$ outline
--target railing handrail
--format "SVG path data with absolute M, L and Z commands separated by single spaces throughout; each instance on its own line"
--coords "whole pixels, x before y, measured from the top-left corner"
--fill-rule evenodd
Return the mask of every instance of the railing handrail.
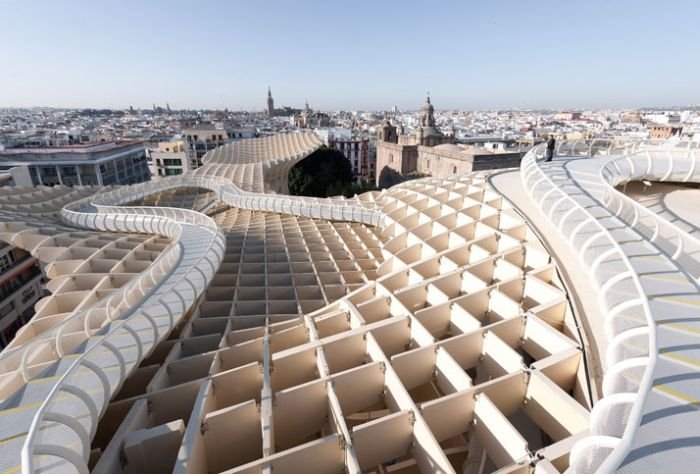
M 89 313 L 103 306 L 106 308 L 117 298 L 121 298 L 138 284 L 140 280 L 146 276 L 159 265 L 176 246 L 174 241 L 150 264 L 147 270 L 138 274 L 132 278 L 124 285 L 109 295 L 104 300 L 100 299 L 88 307 L 76 312 L 54 326 L 24 342 L 22 345 L 7 351 L 0 352 L 0 363 L 10 360 L 14 357 L 22 357 L 22 349 L 26 350 L 30 345 L 38 342 L 44 339 L 48 342 L 52 339 L 56 332 L 59 332 L 65 326 L 84 315 L 87 317 Z M 65 209 L 61 212 L 65 215 L 77 212 Z M 54 344 L 60 343 L 56 340 Z M 20 370 L 25 370 L 21 366 Z M 57 345 L 57 351 L 60 351 Z
M 652 211 L 645 206 L 630 197 L 624 193 L 619 192 L 614 189 L 614 185 L 609 182 L 603 175 L 603 171 L 607 170 L 607 166 L 614 161 L 611 161 L 601 169 L 601 177 L 607 188 L 607 193 L 610 197 L 614 197 L 622 200 L 634 207 L 634 209 L 642 213 L 651 218 L 661 226 L 666 227 L 670 227 L 677 233 L 677 237 L 688 240 L 700 247 L 700 238 L 694 236 L 674 222 L 665 219 Z M 623 155 L 627 157 L 641 155 L 643 151 L 636 151 L 628 155 Z M 676 150 L 680 152 L 690 153 L 688 150 Z M 673 254 L 671 258 L 677 258 L 679 254 Z M 682 245 L 677 251 L 682 251 Z M 649 240 L 655 242 L 654 238 Z M 695 160 L 695 153 L 692 158 Z M 679 266 L 679 271 L 683 271 Z M 649 153 L 647 150 L 643 153 Z M 698 275 L 693 277 L 697 279 Z
M 646 366 L 622 436 L 617 443 L 612 452 L 600 466 L 603 472 L 612 472 L 621 464 L 630 450 L 634 436 L 641 422 L 643 406 L 647 396 L 653 386 L 653 374 L 658 357 L 658 350 L 656 338 L 656 326 L 652 317 L 648 299 L 636 272 L 629 259 L 620 246 L 598 220 L 588 210 L 562 191 L 558 187 L 546 173 L 542 171 L 537 163 L 537 153 L 544 149 L 545 144 L 541 144 L 532 148 L 523 159 L 523 163 L 530 159 L 533 165 L 553 189 L 559 190 L 568 200 L 589 218 L 604 237 L 613 247 L 627 269 L 634 286 L 638 294 L 648 329 L 648 362 Z M 596 435 L 590 435 L 586 438 L 594 437 Z M 603 403 L 604 398 L 598 403 Z M 525 168 L 520 172 L 526 172 Z
M 108 333 L 99 336 L 100 340 L 79 356 L 61 376 L 52 388 L 49 394 L 44 400 L 34 417 L 22 449 L 22 465 L 32 472 L 33 456 L 33 441 L 40 426 L 43 421 L 46 410 L 53 401 L 57 393 L 62 390 L 68 378 L 78 366 L 82 366 L 89 355 L 99 347 L 104 350 L 102 343 L 122 329 L 129 321 L 129 317 L 122 317 L 119 322 L 113 325 Z M 144 302 L 160 289 L 169 276 L 175 271 L 177 265 L 172 265 L 168 272 L 142 297 L 141 301 Z M 132 309 L 132 314 L 147 312 L 152 306 L 160 304 L 166 306 L 162 300 L 164 296 L 145 307 L 141 305 Z M 176 280 L 170 284 L 163 294 L 167 295 L 169 291 L 182 282 L 182 280 Z M 214 236 L 209 243 L 205 254 L 209 253 L 217 240 Z M 182 256 L 182 244 L 178 241 L 176 246 L 180 251 L 177 259 L 180 260 Z M 214 234 L 223 239 L 222 233 L 218 229 Z M 202 260 L 189 264 L 188 268 L 192 268 Z M 154 339 L 151 349 L 155 348 L 158 341 Z M 114 391 L 115 394 L 123 380 L 122 379 Z M 137 345 L 141 344 L 139 340 L 134 340 Z M 132 369 L 139 365 L 137 360 Z M 203 288 L 205 288 L 207 283 L 205 280 Z M 174 208 L 158 208 L 162 209 L 176 209 Z M 121 370 L 126 370 L 125 365 Z M 106 405 L 101 408 L 106 409 Z M 185 211 L 180 209 L 176 210 Z
M 620 158 L 641 156 L 646 154 L 650 162 L 652 153 L 663 153 L 692 155 L 694 161 L 697 162 L 696 150 L 700 151 L 700 142 L 687 141 L 685 146 L 675 146 L 679 144 L 660 139 L 649 139 L 635 142 L 631 141 L 620 149 L 621 153 Z M 679 226 L 674 222 L 665 219 L 625 194 L 615 192 L 614 187 L 603 174 L 615 160 L 611 160 L 602 167 L 600 171 L 601 177 L 608 189 L 609 196 L 616 196 L 631 205 L 640 213 L 655 220 L 660 226 L 673 228 L 679 238 L 689 241 L 700 247 L 700 239 Z M 562 146 L 570 144 L 572 153 L 584 156 L 592 156 L 589 154 L 576 152 L 576 144 L 581 143 L 589 143 L 588 152 L 592 150 L 594 144 L 598 142 L 607 142 L 614 139 L 597 138 L 599 139 L 564 140 L 557 145 L 557 152 L 561 151 Z M 654 148 L 644 148 L 639 145 L 654 144 Z M 539 144 L 532 149 L 544 147 L 546 144 Z M 675 253 L 671 256 L 675 258 L 679 255 Z M 683 251 L 680 245 L 677 251 Z M 698 275 L 694 275 L 694 279 L 698 279 Z M 613 150 L 609 147 L 608 154 Z

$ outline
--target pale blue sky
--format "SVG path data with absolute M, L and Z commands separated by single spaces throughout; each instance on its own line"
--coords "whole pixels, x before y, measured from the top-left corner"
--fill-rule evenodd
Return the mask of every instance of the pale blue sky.
M 271 85 L 277 105 L 301 106 L 306 98 L 314 109 L 359 109 L 418 108 L 428 89 L 437 108 L 480 109 L 518 107 L 626 107 L 700 104 L 700 1 L 596 0 L 367 1 L 305 0 L 189 1 L 169 0 L 0 0 L 0 106 L 148 107 L 169 102 L 173 108 L 225 107 L 261 110 L 264 105 L 267 85 Z

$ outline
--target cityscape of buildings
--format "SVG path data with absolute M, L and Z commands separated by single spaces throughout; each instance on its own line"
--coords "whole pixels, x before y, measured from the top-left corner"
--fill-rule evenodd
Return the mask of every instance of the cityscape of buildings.
M 700 216 L 694 206 L 700 196 L 700 111 L 695 109 L 462 111 L 436 108 L 430 94 L 412 111 L 314 111 L 311 106 L 278 108 L 269 87 L 263 112 L 173 110 L 169 105 L 143 110 L 0 109 L 0 397 L 0 469 L 4 472 L 193 473 L 414 473 L 418 472 L 513 473 L 663 472 L 665 465 L 691 473 L 700 445 L 686 442 L 696 434 L 699 392 L 695 386 L 700 296 Z M 356 196 L 317 198 L 287 195 L 289 170 L 324 146 L 339 151 L 348 162 L 354 180 L 371 190 Z
M 342 152 L 350 162 L 356 179 L 387 185 L 393 182 L 379 183 L 380 171 L 386 167 L 402 175 L 430 174 L 428 152 L 444 158 L 440 165 L 458 172 L 471 171 L 473 161 L 494 154 L 505 160 L 508 153 L 521 154 L 529 147 L 551 136 L 560 139 L 667 139 L 700 141 L 700 112 L 696 107 L 661 109 L 564 111 L 544 110 L 471 111 L 435 110 L 427 96 L 424 106 L 412 111 L 348 111 L 318 112 L 310 108 L 308 101 L 300 108 L 287 107 L 275 108 L 272 90 L 268 88 L 265 110 L 258 113 L 247 112 L 174 110 L 154 105 L 151 110 L 126 110 L 0 109 L 0 180 L 6 183 L 12 176 L 10 169 L 27 162 L 27 170 L 15 169 L 17 184 L 126 184 L 148 179 L 135 147 L 129 149 L 135 154 L 126 160 L 118 150 L 129 142 L 141 145 L 151 178 L 176 175 L 200 167 L 202 157 L 215 147 L 238 140 L 300 130 L 313 130 L 323 138 L 325 144 Z M 418 166 L 418 154 L 425 157 Z M 395 135 L 388 135 L 387 124 Z M 440 158 L 433 156 L 434 167 Z M 42 165 L 48 159 L 52 165 Z

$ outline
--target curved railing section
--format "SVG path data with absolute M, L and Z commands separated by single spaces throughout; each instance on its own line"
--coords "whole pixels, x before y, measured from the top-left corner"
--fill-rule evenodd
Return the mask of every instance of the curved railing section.
M 559 143 L 557 154 L 569 157 L 582 156 L 595 157 L 598 175 L 590 178 L 598 200 L 571 186 L 567 168 L 548 169 L 539 162 L 544 153 L 544 144 L 533 148 L 524 158 L 521 166 L 522 180 L 533 199 L 577 251 L 599 289 L 599 297 L 605 318 L 605 331 L 609 341 L 605 356 L 607 368 L 603 383 L 603 398 L 595 405 L 591 414 L 591 434 L 574 445 L 569 462 L 573 472 L 612 472 L 624 462 L 638 431 L 646 400 L 652 388 L 659 352 L 656 341 L 656 322 L 650 309 L 648 297 L 630 260 L 609 229 L 600 223 L 605 219 L 617 219 L 666 254 L 677 270 L 691 281 L 696 281 L 700 273 L 699 259 L 700 241 L 675 223 L 661 217 L 640 203 L 615 188 L 628 182 L 645 180 L 681 182 L 699 182 L 700 174 L 697 164 L 698 144 L 649 141 L 633 143 L 608 140 L 578 140 Z M 595 207 L 595 215 L 589 211 Z
M 600 215 L 594 215 L 562 189 L 541 169 L 537 159 L 543 155 L 543 147 L 536 147 L 523 158 L 521 168 L 523 184 L 539 207 L 558 228 L 561 233 L 578 252 L 583 264 L 587 267 L 599 291 L 599 297 L 605 317 L 605 329 L 610 342 L 606 353 L 607 371 L 603 384 L 603 397 L 593 408 L 591 415 L 591 434 L 577 443 L 572 450 L 570 465 L 574 472 L 612 472 L 622 461 L 629 450 L 635 430 L 641 420 L 643 404 L 652 384 L 652 376 L 658 353 L 654 322 L 651 316 L 647 298 L 637 275 L 625 253 L 615 239 L 599 221 Z M 637 385 L 631 384 L 624 372 L 636 373 L 639 381 Z M 610 273 L 618 275 L 610 278 Z
M 213 191 L 220 201 L 237 208 L 290 214 L 313 218 L 359 222 L 379 226 L 383 216 L 372 201 L 315 198 L 247 192 L 240 189 L 228 179 L 203 175 L 185 175 L 106 191 L 67 205 L 61 212 L 63 220 L 73 226 L 101 231 L 146 233 L 164 236 L 174 242 L 156 260 L 151 266 L 105 300 L 73 315 L 54 327 L 6 354 L 2 363 L 6 366 L 18 365 L 25 382 L 34 381 L 28 367 L 33 348 L 49 344 L 56 355 L 56 374 L 44 389 L 48 392 L 33 416 L 21 453 L 22 470 L 28 473 L 67 463 L 79 472 L 86 472 L 92 438 L 109 402 L 129 376 L 194 305 L 215 274 L 224 256 L 225 239 L 215 222 L 204 214 L 183 209 L 124 205 L 155 193 L 185 187 L 197 187 Z M 68 351 L 63 347 L 66 336 L 75 334 L 76 330 L 84 335 L 84 343 Z
M 142 183 L 110 193 L 110 202 L 124 202 L 127 193 L 130 200 L 134 201 L 155 193 L 185 187 L 198 187 L 215 192 L 220 201 L 232 207 L 244 209 L 268 212 L 277 212 L 300 216 L 320 219 L 357 222 L 375 226 L 379 225 L 383 214 L 374 207 L 374 203 L 351 199 L 320 198 L 249 192 L 240 189 L 228 179 L 220 177 L 210 177 L 202 175 L 186 175 L 177 177 L 163 178 L 154 182 Z
M 89 338 L 72 354 L 58 362 L 59 376 L 33 417 L 21 454 L 23 472 L 45 469 L 52 463 L 70 463 L 78 472 L 87 473 L 91 441 L 98 423 L 110 400 L 119 390 L 126 379 L 189 311 L 209 284 L 223 259 L 225 244 L 224 236 L 212 219 L 197 212 L 174 208 L 118 207 L 111 205 L 139 198 L 123 188 L 116 192 L 109 192 L 66 206 L 61 213 L 64 220 L 74 226 L 104 231 L 149 233 L 168 237 L 174 242 L 147 271 L 139 275 L 130 285 L 131 289 L 147 282 L 150 288 L 139 301 L 128 302 L 126 311 L 113 318 L 109 303 L 106 320 L 97 322 L 84 315 L 82 323 Z M 60 348 L 61 336 L 55 336 L 50 341 Z M 130 297 L 128 292 L 122 292 L 123 303 Z
M 678 224 L 664 218 L 623 193 L 617 191 L 615 187 L 634 181 L 641 181 L 649 179 L 662 182 L 693 183 L 700 181 L 700 168 L 697 161 L 700 151 L 693 149 L 661 149 L 648 148 L 612 158 L 601 168 L 601 176 L 606 185 L 605 200 L 606 205 L 617 216 L 662 250 L 673 260 L 680 263 L 677 268 L 682 272 L 689 272 L 693 279 L 700 279 L 700 240 Z
M 646 140 L 628 141 L 616 139 L 593 139 L 583 140 L 563 141 L 556 146 L 557 155 L 580 156 L 612 155 L 610 160 L 605 163 L 600 170 L 602 181 L 606 186 L 605 203 L 609 210 L 663 251 L 673 259 L 687 264 L 679 266 L 679 270 L 696 269 L 691 274 L 697 281 L 700 277 L 700 239 L 676 223 L 664 218 L 625 194 L 618 192 L 615 188 L 630 182 L 650 179 L 661 182 L 694 183 L 700 181 L 700 167 L 698 163 L 700 154 L 700 142 L 680 142 L 670 143 L 666 140 Z M 540 145 L 533 150 L 541 156 L 545 145 Z

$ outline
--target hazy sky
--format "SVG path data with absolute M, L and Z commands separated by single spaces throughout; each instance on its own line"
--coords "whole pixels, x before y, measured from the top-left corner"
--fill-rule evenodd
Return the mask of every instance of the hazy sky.
M 271 85 L 276 105 L 302 106 L 305 98 L 317 109 L 358 109 L 419 108 L 428 90 L 437 109 L 474 109 L 520 107 L 632 107 L 650 105 L 700 104 L 700 0 L 528 0 L 395 1 L 281 0 L 211 1 L 151 0 L 0 0 L 0 107 L 15 106 L 144 107 L 169 102 L 172 108 L 201 107 L 258 110 L 264 107 L 267 87 Z

